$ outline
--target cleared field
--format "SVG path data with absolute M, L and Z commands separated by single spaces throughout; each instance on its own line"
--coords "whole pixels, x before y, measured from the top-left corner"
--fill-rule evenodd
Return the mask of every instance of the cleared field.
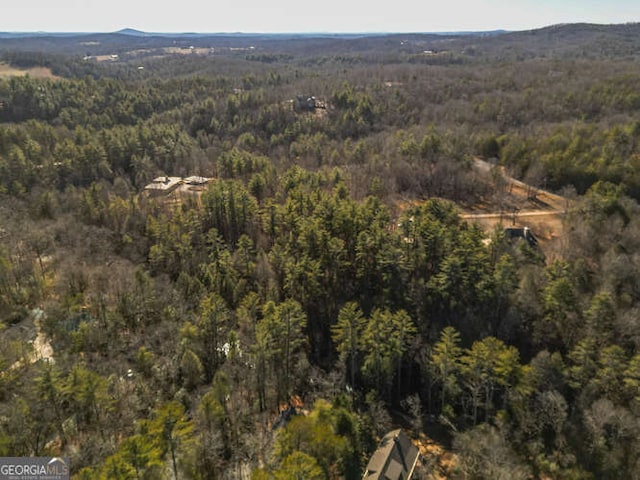
M 26 69 L 20 69 L 12 66 L 5 63 L 0 63 L 0 78 L 8 78 L 18 76 L 24 76 L 28 75 L 34 78 L 47 78 L 54 79 L 59 78 L 52 73 L 50 68 L 44 67 L 34 67 Z
M 206 55 L 213 53 L 214 49 L 210 48 L 204 48 L 200 47 L 196 48 L 172 47 L 167 47 L 163 49 L 165 53 L 172 54 L 176 54 L 185 55 L 189 54 Z
M 121 59 L 128 60 L 139 57 L 154 58 L 160 58 L 169 55 L 188 55 L 192 54 L 201 55 L 210 55 L 215 52 L 215 48 L 191 47 L 161 47 L 163 48 L 149 49 L 135 49 L 117 54 L 106 54 L 93 57 L 97 62 L 111 62 L 120 61 Z
M 570 205 L 570 201 L 564 197 L 539 189 L 531 187 L 522 182 L 508 176 L 504 174 L 504 180 L 506 185 L 503 197 L 504 208 L 497 204 L 483 205 L 477 205 L 473 208 L 465 210 L 461 216 L 468 221 L 477 223 L 487 231 L 491 231 L 498 225 L 505 227 L 529 227 L 538 239 L 541 248 L 549 258 L 554 258 L 561 244 L 564 234 L 564 220 L 565 214 Z M 490 165 L 476 158 L 474 166 L 477 171 L 489 174 Z M 535 190 L 535 196 L 530 195 Z

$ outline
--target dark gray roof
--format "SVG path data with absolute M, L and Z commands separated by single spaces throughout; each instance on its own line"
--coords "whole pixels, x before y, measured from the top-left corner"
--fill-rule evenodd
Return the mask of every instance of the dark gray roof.
M 368 463 L 365 472 L 363 476 L 363 480 L 409 480 L 413 472 L 419 456 L 419 451 L 408 436 L 401 429 L 397 429 L 386 434 L 382 439 L 377 449 L 373 454 Z

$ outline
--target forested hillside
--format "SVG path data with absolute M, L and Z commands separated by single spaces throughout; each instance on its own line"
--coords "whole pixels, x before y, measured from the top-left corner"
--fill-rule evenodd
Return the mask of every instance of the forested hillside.
M 53 78 L 0 77 L 0 456 L 69 456 L 74 478 L 359 479 L 379 438 L 394 427 L 435 438 L 458 456 L 449 478 L 619 479 L 640 476 L 640 207 L 640 81 L 632 25 L 611 27 L 575 26 L 484 36 L 287 39 L 238 39 L 242 46 L 200 53 L 204 40 L 191 37 L 193 52 L 166 51 L 159 42 L 142 54 L 117 34 L 117 43 L 101 45 L 120 48 L 118 61 L 62 53 L 67 38 L 50 52 L 17 52 L 12 41 L 0 41 L 3 61 L 15 68 L 50 67 Z M 473 168 L 475 156 L 490 160 L 534 187 L 560 192 L 571 198 L 559 247 L 551 253 L 461 219 L 460 210 L 476 205 L 498 210 L 504 192 L 498 167 L 485 174 Z M 205 190 L 153 195 L 144 189 L 155 177 L 211 177 Z M 423 478 L 438 469 L 426 462 Z M 285 409 L 300 413 L 287 423 Z

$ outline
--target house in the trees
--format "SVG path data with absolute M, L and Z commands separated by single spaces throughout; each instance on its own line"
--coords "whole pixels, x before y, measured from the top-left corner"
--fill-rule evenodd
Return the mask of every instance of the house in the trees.
M 200 176 L 190 176 L 185 178 L 177 177 L 162 176 L 155 179 L 144 188 L 145 192 L 151 197 L 161 197 L 166 196 L 172 192 L 176 191 L 180 194 L 199 194 L 206 190 L 207 186 L 214 179 Z
M 149 184 L 145 186 L 145 191 L 147 191 L 150 196 L 157 196 L 166 195 L 173 191 L 181 185 L 183 181 L 181 177 L 176 177 L 162 176 L 156 178 Z
M 194 192 L 201 192 L 207 189 L 207 185 L 214 179 L 200 176 L 190 176 L 183 179 L 183 185 L 180 190 L 187 193 Z
M 297 95 L 293 103 L 293 107 L 295 112 L 314 111 L 317 105 L 315 96 L 307 95 Z
M 536 238 L 528 227 L 509 227 L 504 230 L 505 235 L 508 240 L 516 240 L 522 238 L 528 243 L 530 247 L 534 248 L 538 247 L 538 242 Z
M 318 109 L 326 109 L 327 105 L 325 101 L 319 100 L 314 96 L 310 95 L 297 95 L 293 101 L 293 108 L 295 112 L 314 112 Z
M 417 464 L 420 457 L 419 450 L 410 439 L 400 428 L 389 432 L 382 439 L 377 449 L 373 454 L 368 463 L 364 474 L 362 480 L 410 480 L 414 473 Z
M 211 180 L 210 178 L 199 176 L 190 176 L 183 179 L 184 183 L 191 186 L 203 186 L 210 182 Z

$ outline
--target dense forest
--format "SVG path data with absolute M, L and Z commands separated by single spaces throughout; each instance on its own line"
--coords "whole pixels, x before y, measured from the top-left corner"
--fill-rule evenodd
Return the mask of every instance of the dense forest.
M 1 62 L 15 68 L 48 67 L 51 77 L 0 76 L 0 456 L 69 456 L 74 479 L 359 479 L 380 437 L 394 427 L 435 439 L 456 455 L 447 472 L 427 457 L 419 478 L 518 479 L 640 479 L 640 245 L 640 77 L 636 26 L 566 26 L 516 34 L 345 38 L 223 38 L 217 50 L 199 51 L 211 39 L 185 38 L 188 52 L 167 51 L 159 42 L 120 34 L 107 61 L 63 49 L 74 39 L 34 39 L 34 52 L 16 48 L 15 40 L 0 40 Z M 572 199 L 563 221 L 563 240 L 549 252 L 507 237 L 501 227 L 488 231 L 460 216 L 462 209 L 478 204 L 495 205 L 500 194 L 495 168 L 486 175 L 473 167 L 475 158 L 487 159 L 533 187 L 562 192 Z M 203 176 L 213 180 L 202 191 L 153 196 L 144 188 L 157 177 Z M 298 97 L 314 99 L 310 108 L 297 108 Z M 100 36 L 99 48 L 109 53 L 107 39 Z M 35 51 L 45 42 L 54 46 L 48 51 Z

